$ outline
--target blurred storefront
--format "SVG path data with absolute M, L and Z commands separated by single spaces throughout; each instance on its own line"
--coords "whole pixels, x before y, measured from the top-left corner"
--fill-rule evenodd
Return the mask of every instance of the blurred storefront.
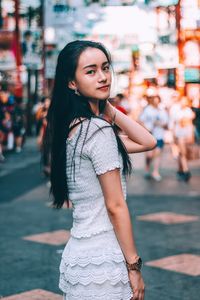
M 0 30 L 0 82 L 6 82 L 9 84 L 11 84 L 15 82 L 15 78 L 16 62 L 13 49 L 14 41 L 14 32 L 9 31 L 5 30 Z
M 131 1 L 111 0 L 107 1 L 79 0 L 26 0 L 1 0 L 0 19 L 2 23 L 2 28 L 0 34 L 0 76 L 5 78 L 5 71 L 9 78 L 14 71 L 19 64 L 13 49 L 13 34 L 16 30 L 16 3 L 19 3 L 19 11 L 18 26 L 20 30 L 20 41 L 22 64 L 20 68 L 21 81 L 25 87 L 24 91 L 28 98 L 32 97 L 35 103 L 42 94 L 47 94 L 51 92 L 58 53 L 67 42 L 77 38 L 97 40 L 104 43 L 112 54 L 116 76 L 113 86 L 113 94 L 119 92 L 126 91 L 130 97 L 141 97 L 149 85 L 155 84 L 162 88 L 178 89 L 182 94 L 187 94 L 192 100 L 199 99 L 200 81 L 199 77 L 200 59 L 199 41 L 200 42 L 199 0 L 143 0 Z
M 183 94 L 188 95 L 195 105 L 199 105 L 200 93 L 200 20 L 199 18 L 200 4 L 198 0 L 180 0 L 176 8 L 177 10 L 177 17 L 178 39 L 179 61 L 179 67 L 184 75 L 184 80 L 180 80 L 181 86 L 177 85 L 177 89 Z M 177 74 L 178 80 L 182 75 L 179 76 L 179 71 Z

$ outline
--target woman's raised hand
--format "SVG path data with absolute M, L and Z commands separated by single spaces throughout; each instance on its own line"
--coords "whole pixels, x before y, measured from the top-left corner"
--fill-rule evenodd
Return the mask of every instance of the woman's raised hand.
M 106 99 L 106 103 L 104 111 L 104 120 L 105 118 L 108 122 L 112 123 L 113 121 L 113 120 L 115 113 L 115 109 L 113 105 L 107 100 Z

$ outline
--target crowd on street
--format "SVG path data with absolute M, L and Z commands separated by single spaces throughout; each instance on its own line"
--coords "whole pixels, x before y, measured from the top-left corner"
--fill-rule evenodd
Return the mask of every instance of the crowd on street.
M 145 165 L 144 176 L 147 180 L 152 179 L 158 182 L 162 180 L 162 175 L 160 171 L 163 150 L 166 144 L 170 145 L 172 157 L 177 163 L 177 180 L 188 182 L 192 175 L 190 171 L 188 162 L 192 159 L 200 159 L 200 106 L 194 106 L 192 102 L 185 96 L 181 96 L 178 92 L 174 90 L 167 102 L 163 101 L 163 97 L 159 94 L 159 89 L 154 86 L 150 86 L 146 91 L 141 100 L 137 106 L 133 105 L 128 99 L 124 93 L 119 93 L 109 101 L 118 109 L 131 117 L 133 117 L 150 131 L 157 140 L 157 145 L 155 149 L 145 153 Z M 26 130 L 26 123 L 25 112 L 23 108 L 22 102 L 15 98 L 9 91 L 6 85 L 2 85 L 0 92 L 0 161 L 5 162 L 4 152 L 9 151 L 21 152 L 25 140 Z M 47 122 L 46 119 L 49 106 L 51 101 L 50 97 L 46 96 L 41 99 L 38 103 L 34 105 L 32 113 L 34 116 L 34 125 L 37 138 L 37 144 L 38 150 L 42 152 L 42 144 Z M 50 174 L 49 158 L 44 158 L 43 172 L 48 178 Z
M 162 155 L 165 144 L 170 145 L 172 159 L 175 159 L 177 163 L 177 180 L 186 182 L 189 181 L 192 175 L 189 168 L 189 161 L 192 160 L 200 159 L 200 104 L 196 105 L 197 101 L 193 101 L 186 96 L 181 96 L 179 92 L 175 90 L 171 90 L 171 96 L 166 99 L 156 86 L 152 85 L 146 89 L 146 91 L 142 98 L 137 101 L 131 103 L 124 94 L 118 94 L 111 101 L 118 109 L 132 117 L 143 125 L 153 134 L 157 141 L 157 145 L 155 149 L 145 153 L 145 165 L 144 176 L 147 180 L 152 179 L 158 182 L 162 180 L 162 176 L 160 170 L 162 159 Z
M 192 177 L 189 168 L 188 160 L 193 159 L 198 159 L 200 155 L 199 152 L 200 130 L 199 125 L 200 109 L 196 107 L 194 108 L 190 100 L 186 96 L 182 96 L 176 91 L 173 93 L 168 105 L 165 105 L 156 89 L 146 96 L 146 104 L 139 116 L 139 120 L 154 136 L 157 140 L 157 147 L 152 151 L 146 152 L 145 169 L 145 178 L 152 178 L 157 181 L 161 181 L 162 177 L 160 173 L 160 166 L 162 157 L 162 153 L 165 143 L 169 143 L 171 148 L 172 155 L 177 161 L 177 180 L 188 181 Z
M 8 84 L 1 84 L 0 89 L 0 161 L 1 163 L 5 161 L 5 152 L 14 151 L 17 153 L 21 153 L 25 138 L 26 129 L 25 111 L 23 105 L 22 99 L 15 97 L 9 89 Z

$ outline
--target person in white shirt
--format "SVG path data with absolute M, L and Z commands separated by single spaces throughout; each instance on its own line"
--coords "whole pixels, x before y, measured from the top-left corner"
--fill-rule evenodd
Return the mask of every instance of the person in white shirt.
M 157 94 L 156 96 L 150 97 L 149 100 L 149 104 L 144 110 L 140 117 L 140 119 L 143 124 L 153 135 L 156 139 L 157 141 L 157 145 L 155 149 L 150 152 L 147 153 L 145 163 L 146 163 L 145 168 L 146 173 L 145 174 L 145 178 L 152 178 L 157 181 L 161 181 L 162 178 L 160 174 L 161 153 L 164 146 L 164 138 L 165 130 L 167 126 L 168 122 L 168 115 L 165 109 L 161 108 L 160 104 L 161 100 L 159 96 Z M 153 163 L 153 168 L 152 173 L 151 171 L 150 173 L 152 161 Z
M 178 165 L 177 178 L 180 180 L 188 181 L 190 179 L 191 175 L 188 164 L 187 155 L 187 144 L 191 144 L 194 143 L 194 129 L 193 120 L 195 116 L 194 112 L 192 110 L 189 106 L 189 102 L 187 97 L 183 96 L 181 99 L 180 103 L 180 107 L 179 112 L 178 110 L 174 119 L 174 129 L 173 127 L 175 139 L 178 147 L 179 152 L 178 159 Z
M 180 93 L 176 91 L 172 96 L 171 99 L 171 104 L 169 108 L 169 122 L 168 126 L 171 134 L 172 134 L 171 143 L 170 143 L 172 154 L 174 159 L 177 159 L 179 154 L 179 150 L 177 144 L 175 140 L 174 132 L 174 128 L 176 120 L 176 116 L 177 114 L 180 110 Z

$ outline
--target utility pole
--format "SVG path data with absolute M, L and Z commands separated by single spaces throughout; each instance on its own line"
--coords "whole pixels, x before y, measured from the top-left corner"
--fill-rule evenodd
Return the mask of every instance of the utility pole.
M 3 22 L 2 9 L 2 0 L 0 0 L 0 29 L 4 28 L 3 27 Z
M 20 37 L 19 20 L 20 20 L 19 13 L 19 0 L 15 0 L 15 32 L 16 48 L 16 63 L 18 67 L 21 66 L 22 62 L 21 51 L 20 41 Z
M 20 20 L 19 13 L 19 0 L 15 0 L 15 33 L 14 37 L 15 41 L 15 50 L 16 66 L 16 70 L 17 76 L 15 90 L 15 96 L 22 98 L 22 86 L 20 74 L 20 68 L 22 64 L 21 48 L 20 41 L 20 37 L 19 20 Z
M 185 91 L 185 84 L 184 71 L 184 67 L 183 50 L 184 44 L 181 29 L 181 0 L 179 0 L 177 5 L 176 6 L 176 19 L 177 37 L 177 43 L 179 59 L 179 65 L 177 69 L 176 70 L 176 89 L 181 93 L 179 94 L 184 95 Z
M 45 77 L 45 67 L 46 69 L 45 61 L 46 55 L 45 38 L 45 20 L 44 15 L 45 3 L 46 5 L 45 1 L 41 0 L 40 9 L 40 21 L 39 26 L 41 27 L 42 37 L 42 72 L 43 88 L 43 92 L 44 96 L 46 94 L 47 84 Z

